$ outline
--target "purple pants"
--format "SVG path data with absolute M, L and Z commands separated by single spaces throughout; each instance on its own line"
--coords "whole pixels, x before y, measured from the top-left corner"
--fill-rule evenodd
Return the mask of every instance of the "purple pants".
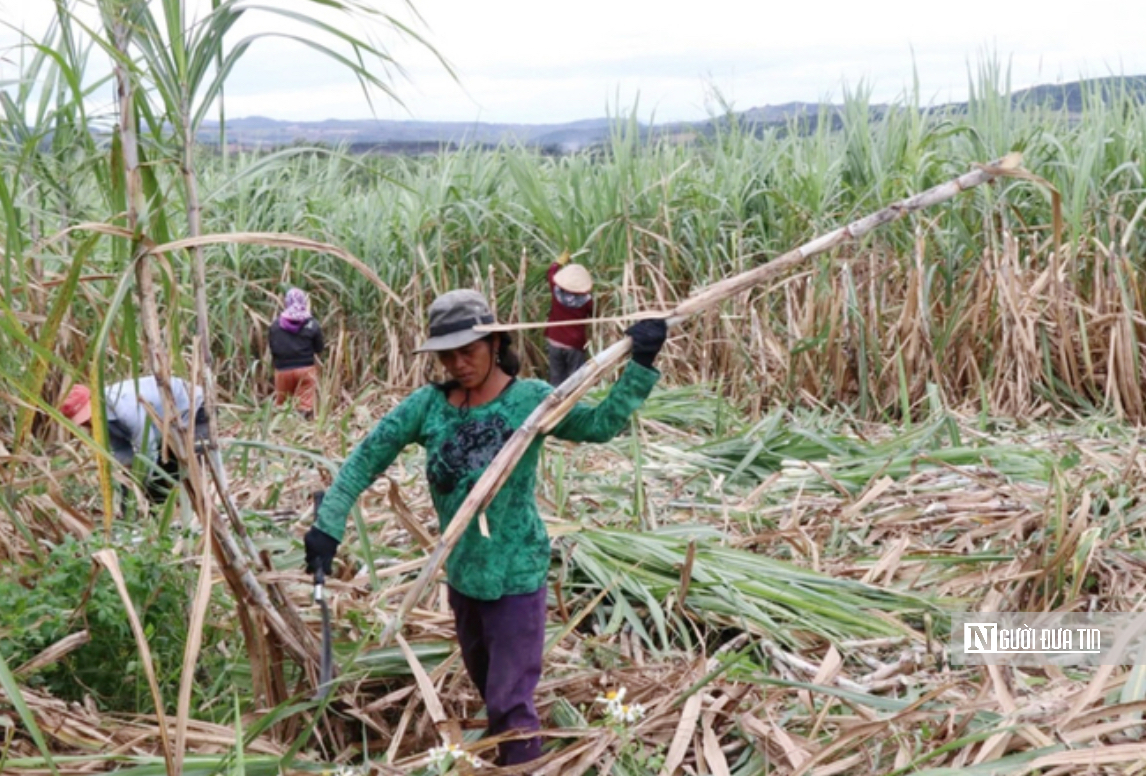
M 547 614 L 547 591 L 544 587 L 532 594 L 510 595 L 491 601 L 470 598 L 450 587 L 448 591 L 450 605 L 454 613 L 457 636 L 466 670 L 486 703 L 489 736 L 511 731 L 534 731 L 541 728 L 533 697 L 541 672 Z M 511 765 L 528 762 L 541 755 L 541 738 L 535 738 L 505 742 L 499 746 L 498 765 Z

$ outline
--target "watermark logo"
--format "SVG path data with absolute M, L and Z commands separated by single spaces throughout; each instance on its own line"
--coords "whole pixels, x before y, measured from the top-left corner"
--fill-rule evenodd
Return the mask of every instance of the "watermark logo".
M 1028 626 L 1017 628 L 1000 628 L 996 622 L 963 622 L 963 637 L 964 651 L 968 654 L 1009 654 L 1013 653 L 1034 654 L 1101 654 L 1101 628 L 1089 627 L 1071 628 L 1065 627 L 1036 629 Z
M 1046 613 L 1010 613 L 957 613 L 952 615 L 950 652 L 951 664 L 958 665 L 1127 665 L 1146 661 L 1146 614 Z
M 997 623 L 991 622 L 963 623 L 963 640 L 966 652 L 970 654 L 992 654 L 997 652 L 997 634 L 998 628 Z

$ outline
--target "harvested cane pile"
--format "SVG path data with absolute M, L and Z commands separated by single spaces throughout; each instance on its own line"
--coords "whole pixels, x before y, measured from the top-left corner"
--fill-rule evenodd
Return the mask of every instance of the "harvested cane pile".
M 1142 669 L 968 668 L 950 665 L 945 611 L 1076 609 L 1129 612 L 1143 599 L 1142 494 L 1146 471 L 1133 430 L 1103 423 L 1017 428 L 994 425 L 940 408 L 908 430 L 858 425 L 820 415 L 777 412 L 752 422 L 700 388 L 655 392 L 635 433 L 604 447 L 547 443 L 541 498 L 554 540 L 550 636 L 539 700 L 550 751 L 538 773 L 1114 773 L 1143 760 L 1140 714 L 1146 707 Z M 380 635 L 424 562 L 435 519 L 420 473 L 420 454 L 410 453 L 363 498 L 359 535 L 351 532 L 329 593 L 334 611 L 339 682 L 326 709 L 307 703 L 308 685 L 277 709 L 246 708 L 213 723 L 190 721 L 185 773 L 302 771 L 321 762 L 364 773 L 436 773 L 430 752 L 449 739 L 474 757 L 490 759 L 492 742 L 481 739 L 481 702 L 462 670 L 440 585 L 409 616 L 397 645 L 377 648 Z M 321 434 L 283 414 L 265 426 L 234 422 L 225 431 L 229 469 L 262 437 L 278 440 L 232 482 L 232 495 L 275 565 L 259 581 L 282 584 L 317 636 L 318 621 L 296 541 L 310 520 L 308 497 L 324 476 L 292 451 L 334 457 L 392 403 L 392 397 L 362 396 L 348 428 Z M 164 744 L 155 717 L 111 715 L 24 689 L 23 696 L 53 758 L 51 766 L 22 724 L 5 685 L 5 773 L 90 773 L 118 767 L 137 773 L 162 773 Z M 46 531 L 42 505 L 28 504 L 28 523 Z

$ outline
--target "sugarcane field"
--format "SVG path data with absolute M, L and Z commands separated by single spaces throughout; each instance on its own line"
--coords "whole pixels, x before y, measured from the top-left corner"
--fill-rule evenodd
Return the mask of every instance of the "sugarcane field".
M 367 33 L 368 22 L 398 31 L 449 80 L 467 77 L 450 52 L 376 3 L 340 0 L 255 4 L 232 0 L 60 0 L 0 54 L 0 362 L 0 774 L 16 776 L 195 776 L 528 774 L 614 776 L 1064 775 L 1146 774 L 1146 75 L 1080 79 L 1068 100 L 1013 84 L 1009 64 L 988 54 L 965 67 L 966 102 L 938 103 L 917 87 L 881 103 L 861 80 L 839 102 L 768 123 L 728 108 L 697 124 L 647 123 L 623 103 L 582 147 L 479 140 L 368 149 L 335 133 L 287 142 L 245 140 L 230 111 L 241 62 L 272 37 L 349 74 L 355 100 L 397 100 L 401 59 Z

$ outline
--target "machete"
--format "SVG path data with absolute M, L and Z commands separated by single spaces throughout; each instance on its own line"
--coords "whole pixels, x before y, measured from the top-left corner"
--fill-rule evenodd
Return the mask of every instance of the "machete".
M 329 608 L 324 593 L 325 575 L 320 561 L 314 571 L 314 601 L 321 607 L 322 631 L 322 645 L 319 684 L 313 700 L 321 701 L 329 694 L 333 671 L 333 649 L 330 616 Z M 313 495 L 314 506 L 316 518 L 324 496 L 324 491 L 315 491 Z

